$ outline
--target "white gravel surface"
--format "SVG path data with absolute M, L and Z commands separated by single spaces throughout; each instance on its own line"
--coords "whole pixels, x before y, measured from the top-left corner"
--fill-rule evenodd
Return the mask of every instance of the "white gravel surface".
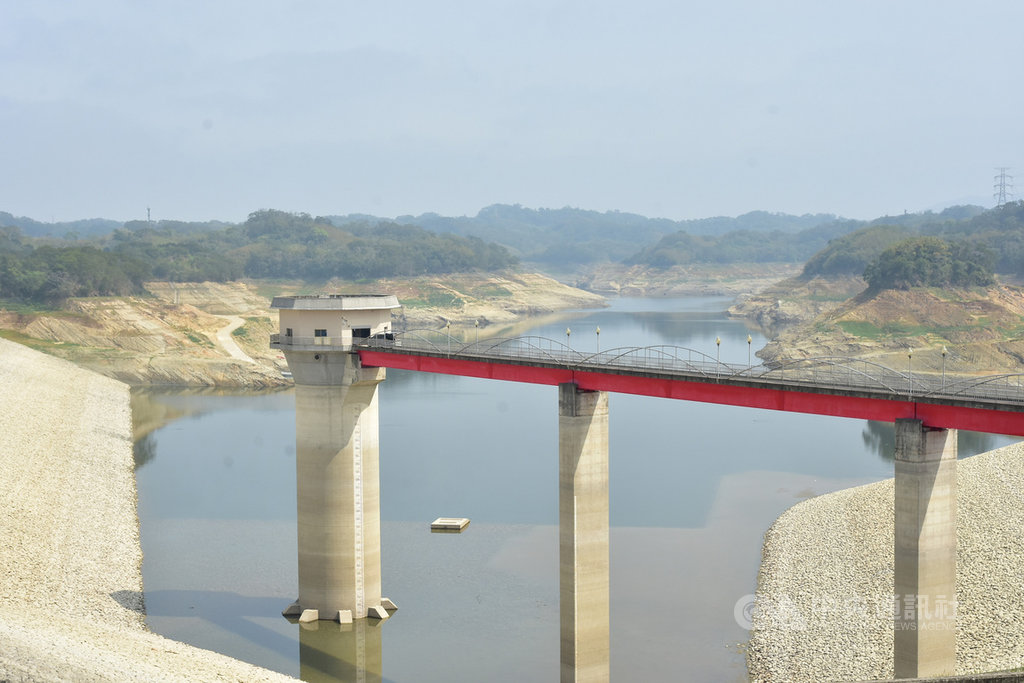
M 0 553 L 0 681 L 289 681 L 294 679 L 147 632 L 144 622 L 140 548 L 133 463 L 128 386 L 0 338 Z
M 779 681 L 866 680 L 893 677 L 893 481 L 889 480 L 828 494 L 802 502 L 781 515 L 765 535 L 756 606 L 748 652 L 748 664 L 752 681 Z M 1024 444 L 1017 444 L 958 461 L 957 673 L 962 674 L 1004 670 L 1024 665 L 1024 462 Z

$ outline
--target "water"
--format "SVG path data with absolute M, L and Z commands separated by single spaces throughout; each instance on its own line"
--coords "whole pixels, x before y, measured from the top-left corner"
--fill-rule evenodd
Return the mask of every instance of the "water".
M 324 622 L 315 632 L 281 618 L 280 611 L 296 597 L 294 401 L 291 392 L 258 395 L 154 394 L 136 396 L 137 420 L 166 424 L 139 441 L 137 474 L 148 622 L 155 632 L 309 680 L 466 681 L 553 680 L 559 669 L 557 405 L 556 388 L 389 370 L 380 390 L 382 556 L 384 592 L 400 610 L 383 624 L 367 619 L 350 632 Z M 734 617 L 735 606 L 755 589 L 763 533 L 779 513 L 803 498 L 892 476 L 892 427 L 884 424 L 614 394 L 610 397 L 611 669 L 613 679 L 746 681 L 743 649 L 746 633 Z M 537 324 L 528 333 L 564 339 L 582 352 L 624 345 L 676 344 L 696 348 L 725 362 L 744 364 L 766 339 L 722 313 L 729 301 L 717 298 L 615 300 L 609 309 L 568 314 Z M 428 523 L 439 516 L 469 517 L 473 521 L 463 534 L 430 534 Z M 1011 442 L 1004 437 L 961 434 L 962 456 Z

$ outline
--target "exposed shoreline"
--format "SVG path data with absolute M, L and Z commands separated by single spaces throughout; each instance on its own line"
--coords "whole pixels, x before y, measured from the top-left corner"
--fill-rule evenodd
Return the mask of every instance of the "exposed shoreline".
M 127 385 L 0 338 L 0 397 L 5 408 L 0 414 L 0 545 L 5 551 L 0 577 L 0 679 L 7 681 L 289 681 L 295 679 L 156 635 L 146 630 L 144 612 L 129 391 Z
M 765 535 L 748 656 L 750 681 L 874 680 L 892 677 L 893 513 L 894 483 L 892 479 L 828 494 L 799 503 L 781 515 Z M 1007 670 L 1024 665 L 1024 546 L 1020 542 L 1024 519 L 1024 443 L 1019 443 L 958 461 L 957 534 L 957 674 Z

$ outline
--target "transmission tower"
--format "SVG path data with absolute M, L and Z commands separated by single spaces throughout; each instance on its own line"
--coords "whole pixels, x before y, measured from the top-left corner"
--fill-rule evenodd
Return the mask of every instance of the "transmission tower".
M 999 174 L 994 177 L 994 196 L 997 208 L 1013 200 L 1013 177 L 1006 173 L 1011 167 L 996 167 Z

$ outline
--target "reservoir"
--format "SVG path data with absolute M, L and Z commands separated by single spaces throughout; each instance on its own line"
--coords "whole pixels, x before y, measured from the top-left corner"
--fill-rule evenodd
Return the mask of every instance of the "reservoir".
M 361 620 L 350 629 L 326 621 L 309 630 L 279 615 L 297 596 L 294 401 L 292 392 L 238 394 L 137 391 L 133 398 L 136 423 L 151 427 L 135 445 L 147 620 L 152 631 L 310 681 L 510 681 L 558 679 L 559 663 L 557 388 L 389 370 L 379 392 L 383 593 L 400 607 L 387 621 Z M 614 394 L 610 395 L 610 667 L 613 680 L 746 681 L 742 608 L 755 589 L 763 534 L 781 511 L 808 497 L 893 476 L 891 425 Z M 563 340 L 579 351 L 666 344 L 692 348 L 735 365 L 759 362 L 752 354 L 767 341 L 759 332 L 725 316 L 728 298 L 698 297 L 681 299 L 614 299 L 610 308 L 561 314 L 497 332 L 506 335 L 537 335 Z M 961 457 L 1011 443 L 1006 437 L 961 433 Z M 439 517 L 466 517 L 473 521 L 459 534 L 430 533 L 430 522 Z M 476 328 L 451 332 L 472 341 Z

